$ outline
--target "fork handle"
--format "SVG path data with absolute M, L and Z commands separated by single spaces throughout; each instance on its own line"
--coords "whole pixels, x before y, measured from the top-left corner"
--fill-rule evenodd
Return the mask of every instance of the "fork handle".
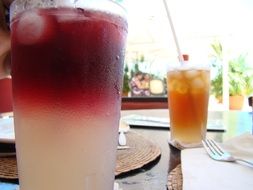
M 236 157 L 236 161 L 240 161 L 248 164 L 252 166 L 253 166 L 253 162 L 248 161 L 243 159 L 237 158 Z

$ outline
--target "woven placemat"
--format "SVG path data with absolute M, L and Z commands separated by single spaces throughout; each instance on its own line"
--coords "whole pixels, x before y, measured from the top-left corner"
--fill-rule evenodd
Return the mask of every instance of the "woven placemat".
M 142 167 L 153 161 L 161 155 L 161 151 L 159 147 L 155 144 L 149 140 L 138 134 L 133 132 L 130 132 L 126 134 L 127 140 L 127 144 L 130 148 L 131 149 L 119 150 L 117 152 L 117 158 L 115 174 L 116 176 Z
M 182 173 L 181 164 L 180 164 L 170 172 L 168 178 L 168 185 L 167 183 L 168 190 L 182 190 L 183 188 L 183 178 Z
M 115 172 L 115 176 L 129 172 L 140 168 L 153 161 L 160 156 L 161 152 L 159 147 L 157 145 L 150 141 L 146 139 L 142 136 L 136 133 L 132 132 L 127 132 L 129 133 L 126 133 L 127 140 L 127 144 L 130 148 L 129 149 L 119 150 L 117 152 L 117 159 Z M 7 179 L 18 179 L 17 166 L 15 157 L 8 157 L 6 158 L 0 158 L 0 178 Z
M 16 179 L 18 178 L 17 165 L 16 161 L 16 157 L 7 157 L 5 158 L 0 158 L 0 178 L 7 179 Z

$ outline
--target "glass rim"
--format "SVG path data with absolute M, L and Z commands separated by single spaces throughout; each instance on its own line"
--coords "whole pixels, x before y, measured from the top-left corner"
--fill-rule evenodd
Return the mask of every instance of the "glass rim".
M 13 18 L 18 14 L 25 11 L 38 8 L 43 8 L 41 9 L 50 8 L 85 8 L 100 11 L 106 12 L 120 16 L 126 19 L 127 17 L 127 11 L 125 7 L 121 4 L 120 3 L 115 1 L 116 0 L 84 0 L 86 1 L 78 0 L 74 0 L 71 2 L 67 0 L 44 0 L 43 2 L 40 0 L 15 0 L 11 3 L 10 8 L 10 22 L 12 22 Z M 103 6 L 101 6 L 101 2 Z M 116 8 L 117 6 L 117 10 L 115 10 Z
M 207 64 L 206 65 L 204 64 L 198 64 L 184 63 L 182 64 L 178 63 L 178 65 L 168 65 L 167 68 L 167 72 L 175 71 L 179 71 L 194 70 L 202 70 L 209 71 L 211 70 L 211 66 Z

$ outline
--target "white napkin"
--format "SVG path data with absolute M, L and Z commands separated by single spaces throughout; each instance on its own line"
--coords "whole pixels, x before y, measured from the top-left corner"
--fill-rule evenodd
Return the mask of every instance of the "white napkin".
M 194 149 L 188 149 L 182 150 L 181 158 L 182 160 L 183 186 L 183 190 L 239 190 L 237 189 L 249 190 L 253 190 L 253 167 L 252 167 L 241 162 L 239 163 L 226 162 L 216 161 L 210 158 L 207 154 L 204 148 L 198 148 Z M 253 136 L 247 133 L 229 140 L 222 144 L 221 145 L 223 148 L 233 154 L 233 156 L 242 158 L 253 161 Z

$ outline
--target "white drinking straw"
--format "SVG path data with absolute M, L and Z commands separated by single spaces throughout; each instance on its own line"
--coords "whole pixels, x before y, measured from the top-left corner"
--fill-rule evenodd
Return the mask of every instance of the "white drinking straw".
M 180 63 L 184 63 L 184 59 L 181 52 L 177 37 L 173 23 L 172 18 L 171 18 L 167 3 L 167 1 L 165 0 L 163 0 L 165 8 L 167 15 L 169 21 L 173 36 L 176 46 L 178 54 L 178 56 Z

